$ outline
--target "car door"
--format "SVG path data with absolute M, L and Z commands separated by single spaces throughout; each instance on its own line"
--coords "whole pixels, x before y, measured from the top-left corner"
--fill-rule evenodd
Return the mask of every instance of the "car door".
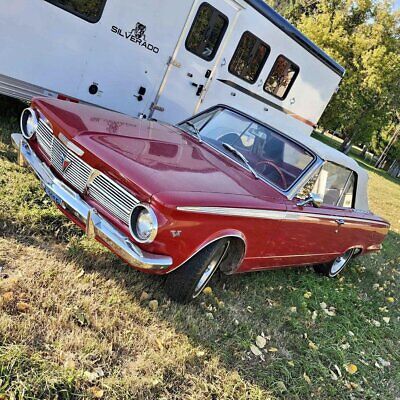
M 355 199 L 356 187 L 356 174 L 352 171 L 333 163 L 325 163 L 314 180 L 312 192 L 319 195 L 323 201 L 321 207 L 316 207 L 312 204 L 300 205 L 301 199 L 297 197 L 287 201 L 288 218 L 287 222 L 287 234 L 290 240 L 290 244 L 287 248 L 287 261 L 294 265 L 299 264 L 327 262 L 342 254 L 351 247 L 357 246 L 359 233 L 363 225 L 355 217 L 353 206 Z
M 197 112 L 205 92 L 205 88 L 212 77 L 220 56 L 221 50 L 224 46 L 236 20 L 236 16 L 239 11 L 238 4 L 228 0 L 208 0 L 207 2 L 201 1 L 196 1 L 176 50 L 170 61 L 169 67 L 151 110 L 150 117 L 171 123 L 176 123 L 185 119 Z

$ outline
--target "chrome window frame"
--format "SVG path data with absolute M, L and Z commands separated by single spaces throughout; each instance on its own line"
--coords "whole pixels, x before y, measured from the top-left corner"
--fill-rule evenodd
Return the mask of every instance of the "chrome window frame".
M 348 177 L 344 187 L 343 191 L 339 197 L 338 202 L 337 200 L 336 206 L 341 207 L 348 209 L 352 209 L 354 208 L 356 193 L 357 179 L 357 175 L 355 171 L 351 170 L 350 169 L 351 172 Z M 350 187 L 351 179 L 354 175 L 354 184 L 352 198 L 352 206 L 350 207 L 339 206 L 339 205 Z

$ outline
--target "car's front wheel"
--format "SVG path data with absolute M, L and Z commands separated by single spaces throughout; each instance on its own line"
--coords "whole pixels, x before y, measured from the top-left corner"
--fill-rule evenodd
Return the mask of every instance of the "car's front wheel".
M 183 303 L 187 303 L 198 296 L 206 286 L 220 265 L 227 253 L 230 243 L 229 239 L 222 239 L 207 246 L 176 270 L 171 273 L 167 276 L 165 289 L 169 297 L 178 302 Z
M 335 277 L 344 269 L 351 259 L 355 252 L 355 249 L 350 249 L 331 262 L 324 264 L 315 265 L 314 270 L 318 273 L 322 274 L 329 277 Z

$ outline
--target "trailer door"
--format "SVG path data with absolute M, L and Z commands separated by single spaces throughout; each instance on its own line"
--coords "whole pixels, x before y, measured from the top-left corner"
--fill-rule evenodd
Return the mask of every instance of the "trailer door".
M 199 108 L 208 85 L 212 78 L 219 61 L 221 53 L 228 39 L 230 33 L 235 23 L 240 7 L 234 0 L 210 0 L 206 2 L 199 0 L 194 3 L 186 25 L 173 56 L 171 58 L 169 67 L 151 110 L 150 114 L 153 118 L 171 123 L 176 123 L 194 114 Z
M 79 99 L 134 116 L 147 116 L 150 106 L 154 100 L 167 69 L 168 60 L 175 50 L 176 46 L 192 8 L 192 3 L 188 1 L 176 0 L 107 0 L 102 17 L 96 26 L 94 32 L 94 39 L 82 64 L 86 64 L 79 88 Z M 82 44 L 84 50 L 86 45 Z

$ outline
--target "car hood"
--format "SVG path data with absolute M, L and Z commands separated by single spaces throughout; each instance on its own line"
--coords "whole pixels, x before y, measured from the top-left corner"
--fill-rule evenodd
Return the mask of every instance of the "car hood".
M 145 196 L 149 197 L 161 192 L 175 193 L 219 193 L 227 195 L 260 197 L 280 199 L 284 198 L 276 189 L 262 181 L 258 180 L 244 168 L 204 143 L 199 143 L 198 140 L 177 128 L 152 121 L 137 119 L 99 108 L 52 99 L 36 99 L 34 103 L 52 123 L 55 134 L 61 132 L 85 151 L 83 159 L 94 167 L 121 181 L 129 187 L 133 186 Z

